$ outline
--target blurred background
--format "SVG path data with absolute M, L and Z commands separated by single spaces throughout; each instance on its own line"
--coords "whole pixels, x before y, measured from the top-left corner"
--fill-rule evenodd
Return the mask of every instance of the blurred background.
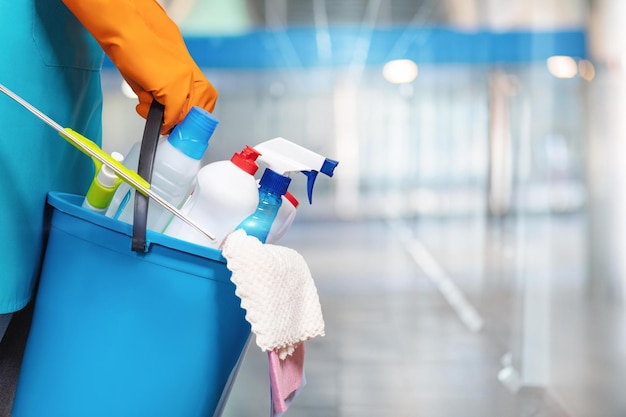
M 511 416 L 624 417 L 626 406 L 621 384 L 626 378 L 626 255 L 624 156 L 626 152 L 626 29 L 626 2 L 615 0 L 162 0 L 162 4 L 180 26 L 193 56 L 220 94 L 215 113 L 220 122 L 204 161 L 224 160 L 243 147 L 281 136 L 340 162 L 333 178 L 319 177 L 312 205 L 307 204 L 303 178 L 295 178 L 290 190 L 300 201 L 297 219 L 281 243 L 300 251 L 308 262 L 317 286 L 326 324 L 326 336 L 307 342 L 307 386 L 288 411 L 288 416 L 423 416 L 504 417 Z M 106 62 L 102 80 L 104 88 L 104 150 L 126 152 L 141 136 L 144 121 L 134 112 L 135 100 L 127 96 L 119 72 Z M 254 343 L 247 352 L 224 415 L 233 416 L 267 416 L 269 404 L 267 360 Z

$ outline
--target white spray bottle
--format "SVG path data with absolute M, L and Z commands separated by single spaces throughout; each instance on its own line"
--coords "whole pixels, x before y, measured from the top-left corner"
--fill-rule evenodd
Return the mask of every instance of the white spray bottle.
M 179 219 L 175 217 L 165 230 L 164 234 L 193 243 L 218 249 L 224 239 L 242 219 L 255 211 L 258 203 L 258 187 L 254 175 L 259 168 L 255 161 L 260 154 L 252 147 L 246 146 L 242 151 L 234 154 L 230 160 L 217 161 L 206 165 L 200 169 L 196 177 L 196 185 L 192 195 L 183 206 L 181 210 L 186 216 L 204 229 L 211 230 L 215 238 L 214 243 Z
M 294 195 L 287 191 L 282 197 L 282 203 L 280 207 L 267 237 L 267 241 L 274 243 L 280 240 L 291 226 L 296 216 L 299 202 Z
M 320 171 L 331 177 L 337 163 L 280 137 L 260 144 L 253 148 L 247 147 L 228 161 L 219 161 L 207 165 L 200 170 L 196 178 L 196 186 L 191 197 L 185 204 L 181 210 L 186 216 L 200 226 L 212 231 L 216 239 L 213 243 L 185 224 L 175 219 L 169 224 L 164 233 L 185 241 L 218 249 L 223 242 L 224 238 L 257 211 L 263 189 L 258 185 L 254 175 L 258 167 L 255 161 L 263 161 L 273 173 L 263 173 L 265 178 L 271 188 L 273 183 L 287 183 L 271 191 L 282 196 L 282 201 L 272 205 L 279 206 L 279 211 L 260 226 L 247 227 L 249 232 L 267 233 L 266 227 L 272 227 L 265 242 L 272 243 L 284 235 L 295 216 L 297 201 L 286 192 L 290 172 L 301 172 L 308 177 L 308 193 L 310 202 L 316 174 Z M 276 177 L 285 177 L 284 181 Z
M 261 154 L 257 160 L 264 164 L 270 169 L 279 174 L 288 177 L 294 172 L 300 172 L 307 177 L 307 194 L 310 205 L 312 201 L 312 195 L 315 181 L 319 172 L 332 177 L 338 162 L 325 157 L 284 138 L 279 137 L 261 143 L 253 147 Z M 293 221 L 297 204 L 290 202 L 284 194 L 279 211 L 272 225 L 266 240 L 267 243 L 274 243 L 284 235 Z

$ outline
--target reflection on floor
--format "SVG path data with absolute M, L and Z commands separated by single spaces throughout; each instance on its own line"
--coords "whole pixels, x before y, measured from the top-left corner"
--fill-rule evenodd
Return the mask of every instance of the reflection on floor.
M 599 403 L 608 396 L 609 380 L 579 361 L 589 359 L 590 350 L 580 357 L 582 347 L 594 349 L 594 340 L 586 338 L 572 340 L 585 325 L 565 320 L 586 317 L 587 325 L 594 316 L 583 308 L 585 297 L 576 296 L 578 301 L 563 309 L 563 294 L 572 295 L 585 260 L 580 255 L 580 222 L 574 218 L 562 222 L 526 221 L 535 228 L 526 230 L 525 236 L 533 238 L 520 245 L 519 223 L 474 226 L 464 222 L 434 226 L 430 223 L 411 225 L 430 245 L 434 258 L 441 262 L 484 320 L 481 330 L 472 331 L 462 321 L 430 277 L 414 262 L 395 230 L 384 223 L 315 224 L 311 227 L 295 224 L 282 244 L 298 250 L 308 262 L 320 294 L 326 325 L 326 336 L 308 342 L 305 366 L 308 384 L 289 410 L 287 416 L 364 417 L 374 416 L 399 417 L 415 416 L 436 417 L 508 417 L 527 416 L 560 417 L 624 416 L 626 408 L 620 399 Z M 522 386 L 514 393 L 503 372 L 508 357 L 516 372 L 538 373 L 527 363 L 534 346 L 524 346 L 523 321 L 532 319 L 522 308 L 538 307 L 524 302 L 518 287 L 525 274 L 535 272 L 552 281 L 553 288 L 548 301 L 552 307 L 552 329 L 548 347 L 550 355 L 548 384 L 541 386 Z M 237 379 L 224 415 L 230 417 L 267 415 L 270 408 L 266 356 L 252 343 Z M 595 383 L 603 383 L 604 395 L 586 391 L 582 396 L 580 389 Z M 548 248 L 561 259 L 559 265 L 550 264 L 554 257 L 539 256 Z M 480 245 L 470 240 L 472 230 L 483 230 Z M 616 359 L 603 347 L 595 346 L 607 360 Z M 519 260 L 521 245 L 525 248 L 524 263 Z M 554 328 L 560 321 L 564 329 Z M 564 380 L 566 374 L 577 379 Z M 555 290 L 562 283 L 563 292 Z M 544 240 L 548 231 L 552 239 Z M 618 346 L 613 339 L 612 351 Z M 578 316 L 571 315 L 576 308 Z

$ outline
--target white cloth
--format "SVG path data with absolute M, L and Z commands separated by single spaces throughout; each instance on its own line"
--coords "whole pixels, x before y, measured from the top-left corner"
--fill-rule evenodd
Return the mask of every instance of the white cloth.
M 227 267 L 232 273 L 231 280 L 236 286 L 236 294 L 241 300 L 241 307 L 246 310 L 246 320 L 250 323 L 252 331 L 256 336 L 256 343 L 264 351 L 275 351 L 281 360 L 292 354 L 298 344 L 309 339 L 324 335 L 324 323 L 318 294 L 308 266 L 302 256 L 295 250 L 281 246 L 261 243 L 256 237 L 248 236 L 243 229 L 239 229 L 227 236 L 222 248 L 222 253 L 227 262 Z

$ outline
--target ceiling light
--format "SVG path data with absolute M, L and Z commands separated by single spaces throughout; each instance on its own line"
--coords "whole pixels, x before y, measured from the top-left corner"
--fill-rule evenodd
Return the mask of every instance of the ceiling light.
M 418 67 L 416 63 L 408 59 L 400 59 L 396 60 L 393 60 L 386 63 L 383 68 L 383 77 L 389 82 L 395 84 L 400 84 L 409 83 L 415 80 L 418 75 Z
M 588 60 L 581 60 L 578 64 L 578 69 L 582 78 L 587 81 L 592 81 L 595 77 L 595 68 L 592 62 Z
M 578 67 L 576 62 L 573 57 L 565 56 L 553 56 L 547 59 L 547 65 L 548 69 L 552 75 L 558 78 L 572 78 L 576 76 L 578 72 Z

